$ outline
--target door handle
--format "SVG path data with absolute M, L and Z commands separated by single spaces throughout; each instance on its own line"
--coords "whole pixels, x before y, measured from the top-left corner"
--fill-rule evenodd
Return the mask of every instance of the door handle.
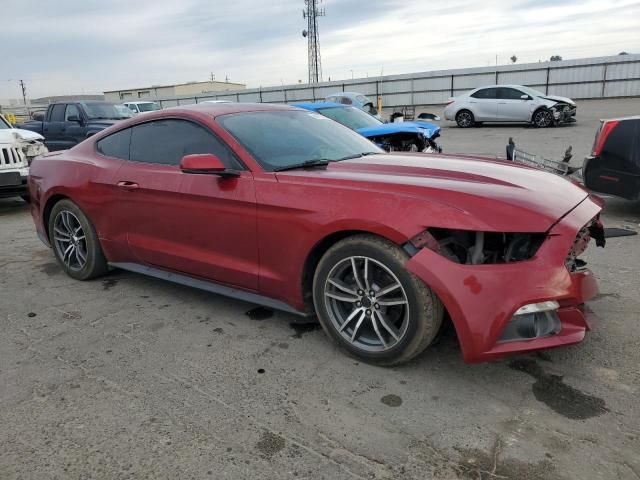
M 123 189 L 128 190 L 135 190 L 139 188 L 139 184 L 134 182 L 128 181 L 118 181 L 117 186 Z

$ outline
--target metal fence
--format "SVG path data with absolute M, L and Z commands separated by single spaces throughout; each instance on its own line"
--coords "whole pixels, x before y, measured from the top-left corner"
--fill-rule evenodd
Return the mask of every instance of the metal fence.
M 519 64 L 426 72 L 325 82 L 313 85 L 303 84 L 202 94 L 194 96 L 170 97 L 157 99 L 163 108 L 212 100 L 229 100 L 239 102 L 249 102 L 290 103 L 321 100 L 331 94 L 342 91 L 355 91 L 373 97 L 381 96 L 384 108 L 443 104 L 451 97 L 480 86 L 490 84 L 520 84 L 540 90 L 546 94 L 566 96 L 576 99 L 589 99 L 640 96 L 640 55 L 620 55 L 616 56 L 527 64 Z

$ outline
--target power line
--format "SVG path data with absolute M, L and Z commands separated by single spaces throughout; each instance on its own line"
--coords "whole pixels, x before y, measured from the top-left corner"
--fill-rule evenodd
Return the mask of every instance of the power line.
M 309 83 L 317 83 L 322 81 L 322 74 L 318 25 L 318 17 L 325 16 L 325 9 L 318 9 L 317 5 L 323 0 L 304 0 L 306 9 L 303 12 L 303 18 L 307 20 L 307 29 L 302 31 L 302 36 L 308 38 L 308 67 Z

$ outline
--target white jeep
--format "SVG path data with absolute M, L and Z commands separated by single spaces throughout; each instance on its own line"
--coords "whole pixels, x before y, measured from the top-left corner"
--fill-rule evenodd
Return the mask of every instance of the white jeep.
M 28 182 L 29 166 L 33 158 L 48 151 L 43 142 L 45 138 L 34 132 L 14 128 L 0 114 L 0 198 L 13 197 L 18 196 L 29 202 Z

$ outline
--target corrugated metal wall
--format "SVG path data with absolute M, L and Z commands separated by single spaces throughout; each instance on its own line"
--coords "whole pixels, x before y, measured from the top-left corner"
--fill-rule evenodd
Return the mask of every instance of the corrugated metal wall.
M 333 93 L 344 91 L 355 91 L 372 97 L 381 96 L 384 107 L 397 107 L 413 105 L 433 105 L 445 103 L 448 98 L 477 87 L 492 84 L 517 84 L 529 86 L 550 94 L 566 96 L 576 99 L 640 96 L 640 55 L 625 55 L 529 64 L 447 70 L 329 82 L 313 85 L 303 84 L 197 95 L 198 96 L 165 98 L 160 100 L 163 107 L 212 100 L 228 100 L 242 102 L 290 103 L 321 100 Z

